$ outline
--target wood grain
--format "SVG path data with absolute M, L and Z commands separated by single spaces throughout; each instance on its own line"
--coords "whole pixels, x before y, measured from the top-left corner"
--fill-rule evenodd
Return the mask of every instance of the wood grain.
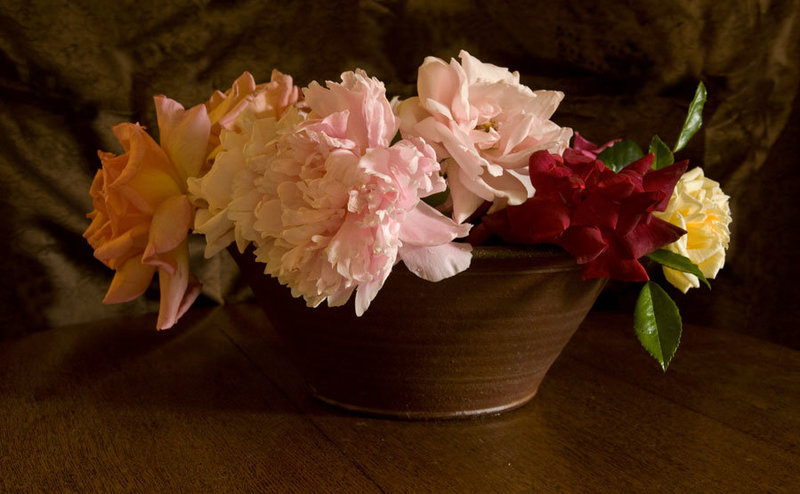
M 480 419 L 433 422 L 405 422 L 344 413 L 312 400 L 266 319 L 253 304 L 193 310 L 175 331 L 155 333 L 151 317 L 110 320 L 90 325 L 70 327 L 0 343 L 0 491 L 59 490 L 163 491 L 392 492 L 671 491 L 798 492 L 798 471 L 799 352 L 723 331 L 688 326 L 681 349 L 665 375 L 638 347 L 627 315 L 591 314 L 550 371 L 534 401 L 516 411 Z
M 154 319 L 147 317 L 114 320 L 83 327 L 67 327 L 3 344 L 0 349 L 0 492 L 13 491 L 188 491 L 193 492 L 238 490 L 279 491 L 288 485 L 305 492 L 333 490 L 371 492 L 380 490 L 272 385 L 217 328 L 217 313 L 197 311 L 175 331 L 154 333 Z
M 605 373 L 635 385 L 742 432 L 749 434 L 795 455 L 800 455 L 800 367 L 799 352 L 749 336 L 697 326 L 688 326 L 683 332 L 681 346 L 667 373 L 663 373 L 639 347 L 633 333 L 632 326 L 626 319 L 616 314 L 596 313 L 584 325 L 565 352 L 566 357 L 578 359 Z M 626 356 L 624 358 L 602 358 L 602 354 Z

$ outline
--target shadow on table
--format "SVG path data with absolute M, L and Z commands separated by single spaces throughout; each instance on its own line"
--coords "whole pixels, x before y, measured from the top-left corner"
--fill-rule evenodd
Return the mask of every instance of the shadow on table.
M 68 326 L 5 342 L 0 347 L 0 375 L 4 375 L 0 388 L 7 394 L 14 394 L 21 400 L 61 402 L 75 399 L 90 400 L 99 407 L 233 409 L 295 413 L 293 406 L 270 381 L 268 377 L 249 360 L 221 329 L 224 322 L 219 316 L 223 308 L 191 310 L 176 327 L 166 331 L 155 331 L 155 314 L 101 321 L 79 326 Z

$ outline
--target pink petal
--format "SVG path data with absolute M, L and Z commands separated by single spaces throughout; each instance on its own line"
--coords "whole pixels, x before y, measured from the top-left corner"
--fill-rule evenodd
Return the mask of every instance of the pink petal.
M 503 82 L 513 84 L 518 83 L 519 77 L 518 73 L 512 73 L 506 68 L 497 66 L 493 64 L 482 62 L 464 50 L 460 50 L 459 57 L 461 60 L 461 64 L 470 84 L 474 84 L 480 81 L 488 83 Z
M 385 278 L 365 283 L 361 283 L 357 286 L 355 301 L 355 312 L 358 317 L 362 316 L 369 306 L 371 302 L 377 294 L 385 281 Z
M 190 274 L 186 291 L 177 312 L 176 319 L 178 319 L 184 315 L 192 305 L 196 299 L 200 294 L 202 290 L 202 283 L 193 275 Z
M 434 246 L 401 246 L 398 256 L 405 264 L 411 272 L 426 280 L 434 282 L 453 276 L 467 269 L 471 262 L 471 245 L 466 243 L 451 242 L 446 244 Z
M 173 326 L 180 316 L 199 294 L 199 290 L 195 286 L 189 287 L 189 261 L 188 242 L 184 241 L 173 253 L 175 261 L 175 268 L 172 272 L 159 268 L 159 282 L 161 297 L 157 325 L 157 329 L 167 329 Z
M 500 198 L 506 198 L 509 205 L 518 205 L 524 203 L 528 196 L 528 189 L 521 179 L 522 178 L 507 172 L 497 177 L 493 177 L 487 174 L 483 174 L 483 182 L 495 195 L 495 202 Z
M 430 111 L 429 105 L 429 101 L 438 102 L 436 109 L 449 119 L 454 117 L 451 113 L 449 105 L 455 101 L 458 89 L 460 85 L 458 75 L 454 68 L 447 64 L 443 60 L 432 57 L 427 57 L 419 68 L 417 84 L 419 97 L 421 105 Z
M 579 132 L 575 131 L 573 145 L 571 149 L 577 152 L 576 155 L 580 155 L 594 159 L 599 154 L 607 148 L 622 140 L 620 139 L 611 140 L 600 146 L 598 146 L 582 137 Z
M 297 102 L 299 94 L 299 89 L 293 85 L 293 80 L 291 76 L 282 73 L 276 69 L 272 70 L 270 82 L 268 85 L 267 98 L 270 105 L 278 116 L 282 115 L 288 107 Z
M 468 234 L 471 224 L 457 224 L 426 203 L 420 201 L 416 207 L 407 213 L 400 230 L 399 239 L 405 244 L 420 246 L 432 246 L 449 242 L 458 237 L 462 237 Z
M 447 168 L 447 172 L 450 189 L 450 195 L 453 201 L 453 217 L 456 222 L 462 223 L 468 218 L 486 201 L 492 198 L 486 199 L 480 195 L 475 194 L 465 183 L 474 184 L 469 177 L 464 177 L 463 169 L 458 166 L 452 166 Z

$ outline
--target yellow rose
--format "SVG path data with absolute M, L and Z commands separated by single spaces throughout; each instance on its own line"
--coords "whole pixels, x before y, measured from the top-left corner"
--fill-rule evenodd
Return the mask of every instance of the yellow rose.
M 705 177 L 702 169 L 698 167 L 685 173 L 676 185 L 668 206 L 664 212 L 653 212 L 654 216 L 671 223 L 687 231 L 686 235 L 664 248 L 688 258 L 698 266 L 706 278 L 713 279 L 724 264 L 726 251 L 729 245 L 730 233 L 729 226 L 732 220 L 729 204 L 729 198 L 721 189 L 718 183 Z M 663 267 L 666 280 L 685 293 L 692 287 L 699 287 L 699 279 L 694 275 Z

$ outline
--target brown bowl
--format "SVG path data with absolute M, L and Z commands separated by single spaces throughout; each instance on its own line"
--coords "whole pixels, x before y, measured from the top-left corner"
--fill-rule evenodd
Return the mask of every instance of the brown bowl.
M 232 252 L 273 326 L 294 353 L 298 365 L 314 395 L 320 400 L 349 410 L 408 419 L 446 418 L 495 413 L 517 407 L 533 398 L 545 374 L 587 314 L 605 284 L 605 280 L 581 281 L 580 268 L 569 254 L 555 248 L 476 247 L 469 270 L 435 284 L 418 278 L 401 264 L 396 265 L 385 284 L 364 315 L 356 318 L 352 299 L 346 306 L 307 308 L 303 300 L 292 298 L 289 289 L 267 275 L 251 253 Z

